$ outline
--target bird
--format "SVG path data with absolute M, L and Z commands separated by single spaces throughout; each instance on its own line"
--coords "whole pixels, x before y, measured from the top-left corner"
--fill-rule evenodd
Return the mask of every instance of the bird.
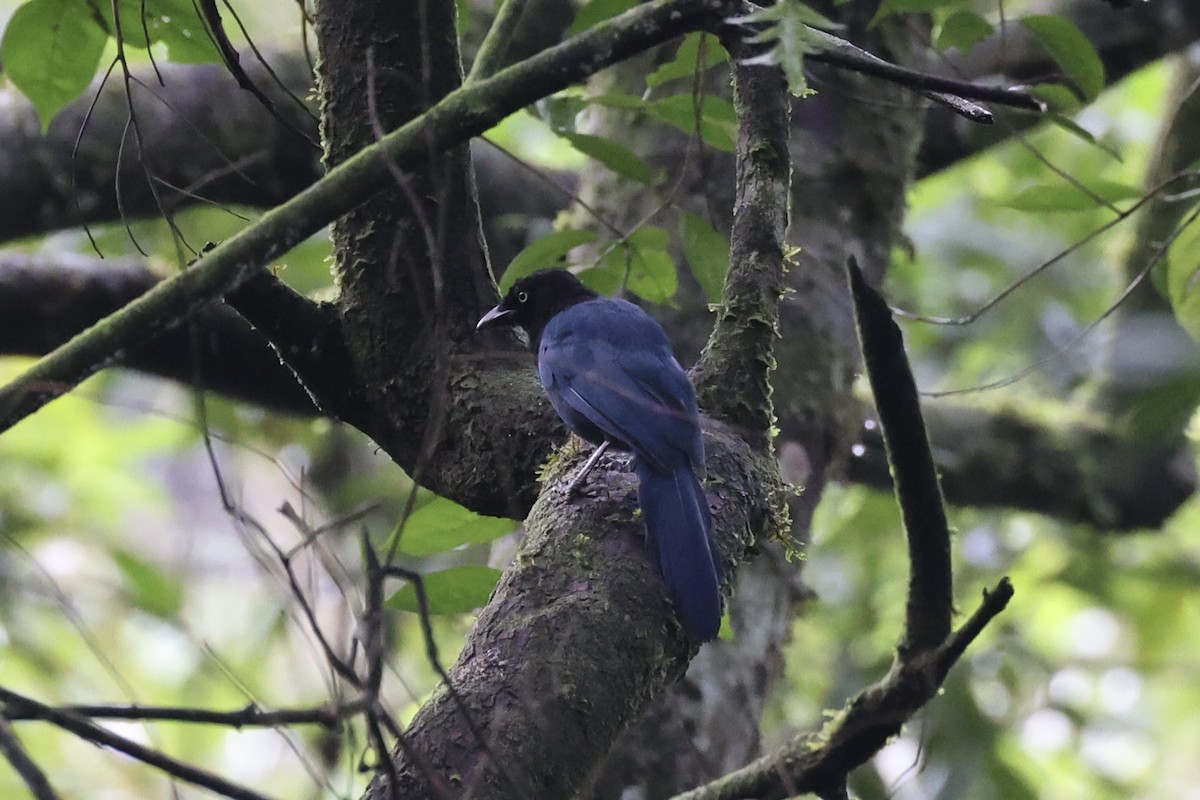
M 496 306 L 479 319 L 476 330 L 513 325 L 523 329 L 536 356 L 539 380 L 554 410 L 571 431 L 598 447 L 570 486 L 576 488 L 606 447 L 632 453 L 638 482 L 638 497 L 650 547 L 679 621 L 690 636 L 703 643 L 717 637 L 723 605 L 720 587 L 723 572 L 720 557 L 711 537 L 711 514 L 701 481 L 705 474 L 705 454 L 694 387 L 673 353 L 666 332 L 652 316 L 630 301 L 598 295 L 564 267 L 539 270 L 518 280 Z

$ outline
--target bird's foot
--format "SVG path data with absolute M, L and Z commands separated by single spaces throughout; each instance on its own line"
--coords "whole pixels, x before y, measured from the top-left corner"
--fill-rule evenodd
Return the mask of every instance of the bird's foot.
M 598 445 L 576 475 L 565 489 L 565 493 L 568 498 L 574 498 L 582 493 L 582 489 L 586 482 L 587 477 L 594 465 L 609 446 L 609 442 L 605 441 Z
M 563 490 L 564 494 L 568 499 L 572 499 L 583 494 L 583 488 L 586 483 L 586 474 L 581 473 L 575 476 L 571 481 Z

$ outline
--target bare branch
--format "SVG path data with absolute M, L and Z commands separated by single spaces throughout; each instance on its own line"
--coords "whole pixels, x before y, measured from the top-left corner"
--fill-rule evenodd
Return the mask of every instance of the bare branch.
M 831 34 L 812 29 L 812 33 L 822 41 L 824 49 L 806 56 L 811 60 L 881 78 L 920 92 L 934 100 L 977 122 L 991 122 L 990 114 L 985 118 L 976 109 L 964 110 L 963 106 L 944 96 L 963 99 L 990 102 L 1039 113 L 1045 110 L 1044 104 L 1025 90 L 985 85 L 916 71 L 887 62 Z
M 13 252 L 0 252 L 0 353 L 40 356 L 69 341 L 72 336 L 151 290 L 162 278 L 140 261 L 112 261 L 67 254 L 48 256 Z M 197 374 L 203 375 L 206 389 L 288 414 L 312 415 L 316 410 L 300 383 L 272 350 L 269 342 L 229 308 L 213 304 L 199 309 L 182 323 L 155 339 L 133 347 L 120 358 L 119 365 L 189 384 Z M 291 312 L 286 308 L 274 307 L 269 319 L 280 320 Z M 310 327 L 308 344 L 323 329 Z M 309 354 L 310 359 L 318 359 L 323 351 L 318 349 Z M 246 305 L 254 289 L 246 287 Z
M 983 602 L 969 620 L 940 646 L 909 660 L 899 660 L 882 680 L 861 692 L 819 733 L 798 738 L 785 747 L 711 783 L 680 795 L 674 800 L 780 800 L 806 793 L 815 793 L 823 797 L 843 797 L 846 775 L 873 755 L 927 702 L 935 697 L 949 669 L 991 620 L 1006 607 L 1013 594 L 1011 583 L 1005 577 L 989 592 L 985 592 Z
M 295 725 L 316 725 L 331 729 L 336 728 L 342 720 L 361 713 L 365 706 L 361 701 L 347 703 L 294 709 L 266 710 L 254 704 L 232 711 L 215 711 L 191 707 L 124 705 L 76 705 L 49 707 L 54 711 L 79 717 L 144 721 L 167 721 L 225 726 L 239 729 L 249 727 L 269 727 L 274 728 Z M 37 707 L 30 706 L 15 706 L 4 715 L 14 721 L 47 720 Z
M 848 270 L 856 320 L 869 380 L 876 402 L 907 541 L 911 573 L 909 582 L 904 637 L 899 647 L 900 658 L 938 646 L 949 634 L 952 611 L 952 584 L 950 554 L 950 537 L 937 475 L 914 382 L 903 347 L 903 339 L 884 299 L 867 284 L 856 262 L 851 257 Z
M 8 722 L 12 717 L 6 710 L 0 717 L 0 752 L 25 784 L 34 800 L 60 800 L 44 773 L 29 755 Z
M 111 749 L 153 767 L 180 780 L 199 786 L 231 800 L 270 800 L 267 796 L 230 782 L 214 774 L 177 760 L 111 732 L 80 716 L 50 707 L 0 686 L 0 701 L 5 707 L 4 716 L 13 715 L 33 716 L 99 746 Z

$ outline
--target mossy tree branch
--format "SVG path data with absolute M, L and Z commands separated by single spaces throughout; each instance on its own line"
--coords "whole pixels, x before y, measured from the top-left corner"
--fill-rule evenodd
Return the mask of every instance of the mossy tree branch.
M 477 83 L 454 91 L 429 110 L 338 165 L 325 178 L 214 249 L 186 271 L 156 286 L 153 290 L 44 357 L 19 378 L 0 390 L 0 431 L 6 430 L 149 336 L 156 335 L 187 314 L 233 289 L 255 269 L 263 266 L 390 183 L 387 162 L 404 169 L 426 157 L 431 149 L 443 149 L 479 134 L 510 113 L 634 53 L 719 20 L 728 3 L 717 0 L 658 0 L 641 6 Z
M 525 0 L 503 0 L 488 32 L 480 46 L 465 83 L 470 83 L 494 74 L 504 62 L 510 44 L 514 37 L 526 6 Z
M 424 754 L 437 774 L 455 777 L 463 795 L 482 800 L 558 800 L 574 796 L 621 731 L 682 676 L 696 650 L 677 624 L 645 542 L 642 520 L 636 515 L 636 481 L 623 460 L 602 459 L 589 477 L 586 499 L 570 498 L 560 488 L 570 480 L 583 454 L 577 450 L 552 461 L 545 477 L 546 487 L 527 519 L 520 549 L 475 625 L 449 677 L 466 708 L 457 705 L 442 688 L 419 712 L 405 734 L 409 750 Z M 705 437 L 709 474 L 722 477 L 707 490 L 723 551 L 737 561 L 778 515 L 771 502 L 781 491 L 773 461 L 721 426 L 708 426 Z M 430 797 L 421 768 L 397 753 L 398 797 Z M 366 796 L 371 800 L 390 798 L 382 775 Z M 482 742 L 471 733 L 466 714 L 483 734 Z
M 775 366 L 774 343 L 778 336 L 779 306 L 783 293 L 784 253 L 790 171 L 788 143 L 790 101 L 782 68 L 744 64 L 746 55 L 735 41 L 729 44 L 734 54 L 734 104 L 739 123 L 736 157 L 736 192 L 731 238 L 730 264 L 712 332 L 696 369 L 695 380 L 699 402 L 706 412 L 736 426 L 757 448 L 768 450 L 774 421 L 770 377 Z

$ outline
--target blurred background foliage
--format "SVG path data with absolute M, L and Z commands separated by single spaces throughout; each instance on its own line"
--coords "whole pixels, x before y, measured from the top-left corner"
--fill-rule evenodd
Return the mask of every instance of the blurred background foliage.
M 439 611 L 460 611 L 483 600 L 507 551 L 490 545 L 516 524 L 482 519 L 419 492 L 406 519 L 412 482 L 357 432 L 330 423 L 281 417 L 145 376 L 115 370 L 99 376 L 0 437 L 0 684 L 46 702 L 183 705 L 221 709 L 318 705 L 329 701 L 329 673 L 268 542 L 288 552 L 321 526 L 331 526 L 294 559 L 296 575 L 325 630 L 341 647 L 352 639 L 361 595 L 360 536 L 384 546 L 398 538 L 405 565 L 429 573 L 450 570 Z M 1200 798 L 1200 658 L 1200 502 L 1193 498 L 1161 529 L 1116 536 L 1026 513 L 952 509 L 959 605 L 970 610 L 983 589 L 1007 573 L 1017 589 L 1014 602 L 952 673 L 942 697 L 855 777 L 853 788 L 865 798 Z M 1126 200 L 1140 194 L 1175 65 L 1163 62 L 1129 77 L 1071 117 L 1095 142 L 1052 123 L 913 185 L 905 247 L 897 249 L 886 289 L 893 304 L 916 313 L 953 317 L 970 313 L 1032 269 L 1112 218 L 1110 211 L 1060 191 L 1068 185 L 1045 165 Z M 908 563 L 892 496 L 855 486 L 834 486 L 820 505 L 803 571 L 815 594 L 795 623 L 786 672 L 765 722 L 771 741 L 811 727 L 888 667 L 902 614 Z M 1103 351 L 1104 335 L 1093 331 L 1065 353 L 1056 352 L 1105 312 L 1123 286 L 1119 264 L 1134 229 L 1128 223 L 1082 247 L 969 326 L 904 325 L 919 384 L 929 390 L 977 387 L 1043 363 L 1013 385 L 978 396 L 1066 396 L 1091 378 Z M 116 731 L 282 797 L 355 796 L 365 781 L 363 732 L 241 730 L 178 724 L 106 723 Z M 22 739 L 67 797 L 161 797 L 169 790 L 161 775 L 37 723 L 19 723 Z M 567 94 L 504 122 L 488 136 L 533 164 L 570 172 L 598 160 L 625 179 L 645 178 L 636 155 L 571 136 L 579 105 Z M 677 269 L 664 244 L 675 232 L 647 227 L 612 250 L 627 257 L 598 261 L 589 281 L 669 304 Z M 394 613 L 387 701 L 404 720 L 436 684 L 415 614 Z M 91 228 L 104 256 L 137 256 L 131 234 L 165 274 L 186 261 L 165 222 L 137 221 Z M 260 48 L 294 47 L 303 31 L 293 2 L 239 4 L 243 21 Z M 331 292 L 328 237 L 319 235 L 278 264 L 283 279 L 310 296 Z M 225 238 L 260 211 L 199 206 L 178 214 L 176 222 L 192 244 Z M 434 627 L 442 661 L 452 661 L 471 613 L 437 615 Z M 70 230 L 14 245 L 34 252 L 92 252 L 84 233 Z M 20 797 L 26 789 L 6 766 L 0 768 L 0 797 Z M 583 240 L 560 235 L 543 253 L 564 255 Z M 16 376 L 28 360 L 0 359 L 0 381 Z M 994 20 L 993 3 L 975 3 L 975 9 Z M 20 4 L 0 3 L 7 19 Z

